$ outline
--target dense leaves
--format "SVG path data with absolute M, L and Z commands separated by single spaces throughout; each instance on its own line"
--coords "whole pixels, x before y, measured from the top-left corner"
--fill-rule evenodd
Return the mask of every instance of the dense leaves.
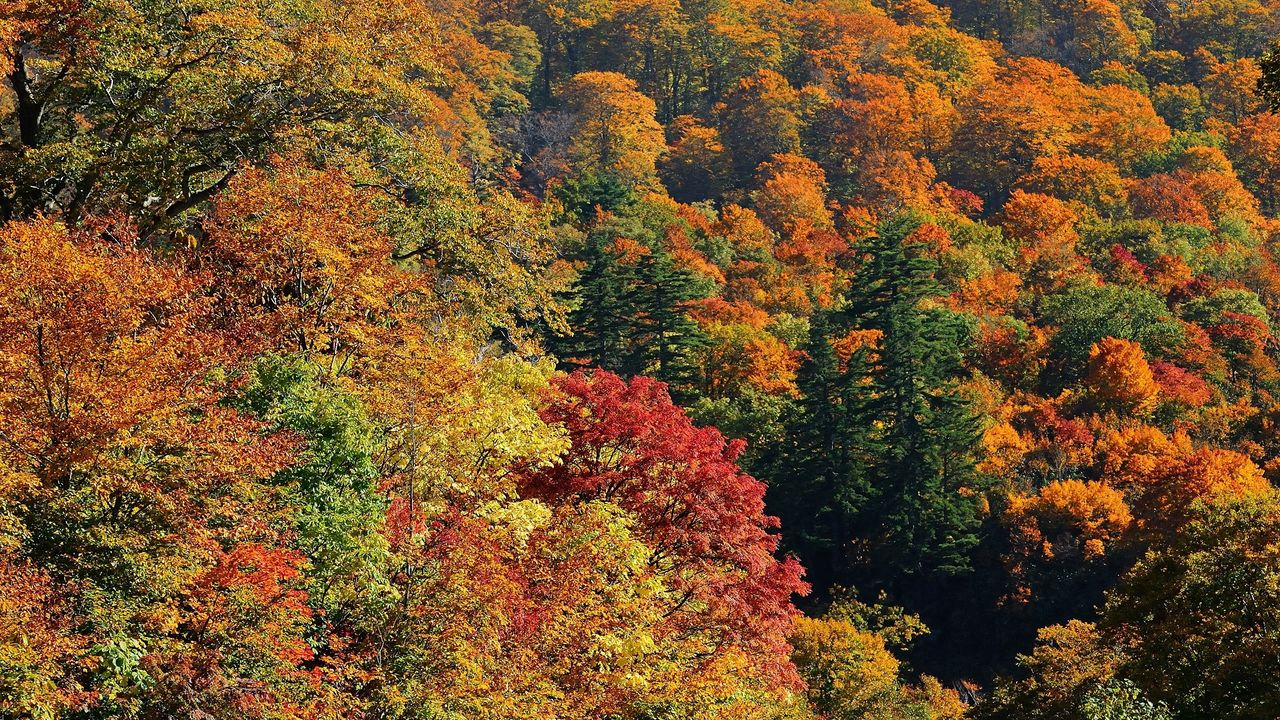
M 0 11 L 0 716 L 20 718 L 394 718 L 494 720 L 1117 718 L 1274 718 L 1274 489 L 1280 473 L 1276 163 L 1280 162 L 1280 6 L 1271 0 L 1077 1 L 485 0 L 10 0 Z

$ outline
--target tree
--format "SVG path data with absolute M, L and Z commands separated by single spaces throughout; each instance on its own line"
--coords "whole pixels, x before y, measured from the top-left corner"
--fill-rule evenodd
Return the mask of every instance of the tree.
M 1043 299 L 1042 316 L 1045 323 L 1058 328 L 1052 339 L 1050 355 L 1061 382 L 1067 382 L 1084 377 L 1092 346 L 1106 337 L 1137 341 L 1149 356 L 1167 356 L 1181 345 L 1184 335 L 1183 327 L 1175 321 L 1164 302 L 1147 290 L 1106 285 L 1099 287 L 1080 287 Z
M 851 624 L 837 620 L 800 618 L 792 636 L 793 658 L 807 685 L 812 706 L 825 716 L 835 718 L 882 717 L 898 697 L 898 662 L 885 647 L 883 639 L 871 633 L 860 631 Z
M 757 172 L 758 189 L 752 195 L 755 212 L 778 235 L 785 238 L 803 233 L 809 229 L 828 230 L 834 226 L 834 220 L 826 202 L 827 184 L 825 174 L 817 164 L 803 157 L 791 155 L 775 155 L 759 165 Z
M 377 341 L 381 328 L 391 324 L 395 306 L 415 288 L 411 277 L 392 266 L 393 240 L 377 227 L 377 214 L 367 194 L 353 190 L 350 179 L 338 170 L 320 171 L 308 167 L 298 158 L 275 157 L 269 169 L 246 168 L 229 185 L 228 191 L 219 197 L 203 228 L 206 238 L 198 263 L 217 276 L 222 310 L 232 323 L 243 317 L 264 337 L 260 341 L 269 349 L 283 345 L 296 352 L 328 357 L 333 370 L 345 369 L 364 352 L 363 345 Z
M 719 115 L 720 129 L 730 151 L 730 157 L 735 179 L 741 184 L 753 175 L 758 165 L 775 154 L 796 153 L 800 148 L 799 96 L 783 76 L 770 70 L 763 70 L 742 79 L 726 99 Z
M 75 677 L 86 669 L 85 662 L 90 639 L 73 631 L 75 617 L 65 597 L 54 588 L 48 575 L 36 569 L 6 560 L 0 561 L 0 627 L 5 629 L 0 632 L 0 712 L 15 718 L 56 717 L 75 708 L 84 690 Z M 137 672 L 137 667 L 127 669 Z
M 1085 381 L 1093 397 L 1100 407 L 1138 415 L 1146 414 L 1153 410 L 1160 390 L 1140 345 L 1133 341 L 1107 337 L 1091 347 L 1087 373 Z
M 949 180 L 960 187 L 977 189 L 986 200 L 1002 199 L 1017 179 L 1028 172 L 1037 157 L 1059 154 L 1072 145 L 1075 119 L 1073 110 L 1081 105 L 1085 90 L 1077 78 L 1064 68 L 1041 60 L 1023 58 L 1000 70 L 985 90 L 971 95 L 959 107 L 961 118 L 949 159 Z
M 1047 559 L 1067 554 L 1083 556 L 1087 560 L 1101 557 L 1107 545 L 1118 541 L 1131 524 L 1132 519 L 1121 492 L 1100 483 L 1069 480 L 1048 484 L 1033 498 L 1013 497 L 1006 512 L 1008 521 L 1024 535 L 1017 541 L 1025 550 L 1042 553 Z
M 395 116 L 398 129 L 425 123 L 459 130 L 451 138 L 476 150 L 490 151 L 488 130 L 466 106 L 489 101 L 477 84 L 510 85 L 515 79 L 494 74 L 493 52 L 425 6 L 417 4 L 267 1 L 248 8 L 222 0 L 206 0 L 182 7 L 169 2 L 26 3 L 13 11 L 20 25 L 4 35 L 6 85 L 0 162 L 8 179 L 0 190 L 0 219 L 24 218 L 51 210 L 73 223 L 89 214 L 123 210 L 136 216 L 144 232 L 181 225 L 184 217 L 225 187 L 246 161 L 257 162 L 299 136 L 337 136 L 338 144 Z M 425 79 L 444 75 L 457 80 L 452 88 Z M 483 165 L 493 158 L 472 156 Z
M 969 552 L 977 542 L 978 498 L 985 480 L 975 468 L 979 428 L 967 402 L 954 391 L 962 372 L 961 349 L 970 329 L 963 319 L 929 302 L 943 292 L 935 277 L 937 265 L 912 239 L 922 220 L 910 214 L 886 222 L 859 249 L 862 261 L 851 283 L 846 306 L 815 325 L 797 384 L 805 395 L 789 441 L 776 458 L 774 486 L 779 494 L 795 492 L 812 500 L 796 508 L 795 526 L 814 526 L 813 508 L 822 508 L 814 540 L 840 559 L 835 568 L 861 567 L 859 572 L 896 591 L 918 591 L 942 577 L 966 572 Z M 855 554 L 855 540 L 871 545 L 869 555 Z
M 1045 290 L 1062 286 L 1068 278 L 1078 275 L 1084 263 L 1075 250 L 1080 237 L 1074 228 L 1079 218 L 1069 205 L 1052 197 L 1014 190 L 1001 210 L 1000 223 L 1005 233 L 1020 245 L 1014 268 L 1027 284 Z
M 1015 491 L 1008 496 L 1001 521 L 1009 530 L 1008 550 L 1002 556 L 1014 585 L 1005 600 L 1025 605 L 1040 616 L 1081 612 L 1098 599 L 1102 588 L 1114 581 L 1117 550 L 1124 548 L 1134 524 L 1132 515 L 1122 491 L 1104 482 L 1071 480 L 1050 482 L 1032 496 Z
M 1142 525 L 1151 533 L 1160 534 L 1176 532 L 1194 513 L 1198 503 L 1220 497 L 1246 497 L 1266 492 L 1269 485 L 1258 467 L 1246 456 L 1238 452 L 1215 448 L 1201 448 L 1191 452 L 1184 451 L 1180 457 L 1166 459 L 1146 479 L 1146 485 L 1140 486 L 1135 509 Z
M 965 708 L 954 690 L 943 690 L 936 679 L 924 675 L 919 686 L 905 685 L 899 678 L 900 664 L 890 651 L 890 646 L 901 649 L 929 631 L 915 616 L 907 615 L 899 608 L 862 603 L 842 588 L 821 618 L 798 618 L 791 640 L 794 649 L 792 657 L 808 688 L 807 694 L 813 709 L 834 720 L 872 717 L 879 718 L 919 717 L 934 720 L 959 720 Z
M 1086 86 L 1067 69 L 1043 60 L 1022 57 L 1001 70 L 983 92 L 975 93 L 959 106 L 961 121 L 949 154 L 950 177 L 962 187 L 979 188 L 987 199 L 1002 199 L 1017 179 L 1030 171 L 1037 158 L 1073 153 L 1108 161 L 1127 171 L 1149 154 L 1160 151 L 1172 135 L 1143 93 L 1112 83 L 1096 88 Z
M 1256 114 L 1242 120 L 1230 133 L 1229 151 L 1233 162 L 1250 191 L 1257 195 L 1267 209 L 1273 211 L 1280 205 L 1280 196 L 1275 189 L 1280 177 L 1275 176 L 1280 163 L 1280 115 L 1269 112 Z
M 1095 624 L 1074 620 L 1064 624 L 1043 628 L 1037 634 L 1037 643 L 1033 652 L 1019 657 L 1019 664 L 1028 677 L 1022 681 L 1002 683 L 996 687 L 991 700 L 978 711 L 978 717 L 993 719 L 1014 718 L 1037 720 L 1055 718 L 1084 718 L 1081 708 L 1090 692 L 1111 680 L 1123 658 L 1122 650 L 1111 646 Z
M 1133 214 L 1139 218 L 1150 218 L 1163 222 L 1191 224 L 1210 229 L 1212 225 L 1208 210 L 1198 192 L 1180 179 L 1168 174 L 1157 174 L 1132 183 L 1129 188 Z
M 888 222 L 861 250 L 865 261 L 854 277 L 848 315 L 859 327 L 883 332 L 876 372 L 871 379 L 873 396 L 870 412 L 888 428 L 881 442 L 888 452 L 876 481 L 879 510 L 885 516 L 893 564 L 906 575 L 963 572 L 967 567 L 966 554 L 976 540 L 972 534 L 977 518 L 976 496 L 981 490 L 982 479 L 975 470 L 973 452 L 979 437 L 975 419 L 964 400 L 953 392 L 962 371 L 961 349 L 970 330 L 961 318 L 925 303 L 941 291 L 934 275 L 937 267 L 910 242 L 920 220 L 908 216 Z
M 1195 504 L 1189 523 L 1167 544 L 1152 548 L 1110 593 L 1098 624 L 1075 622 L 1042 630 L 1035 651 L 1021 660 L 1030 677 L 1000 686 L 980 718 L 1250 718 L 1271 716 L 1280 701 L 1268 670 L 1274 650 L 1275 576 L 1277 571 L 1276 538 L 1280 508 L 1274 489 L 1243 496 L 1223 495 Z
M 1086 71 L 1096 69 L 1111 61 L 1130 66 L 1137 58 L 1139 51 L 1139 38 L 1129 27 L 1118 4 L 1104 0 L 1091 0 L 1081 4 L 1065 4 L 1066 15 L 1064 24 L 1071 28 L 1070 39 L 1065 43 L 1067 52 L 1076 60 L 1074 66 L 1077 70 Z
M 719 196 L 727 183 L 729 159 L 718 131 L 714 128 L 703 126 L 694 116 L 682 115 L 673 120 L 668 132 L 671 137 L 669 151 L 660 168 L 662 179 L 668 191 L 677 201 L 690 202 L 710 199 Z
M 1123 170 L 1130 170 L 1147 157 L 1163 149 L 1171 138 L 1170 130 L 1156 113 L 1146 94 L 1118 84 L 1107 84 L 1088 93 L 1088 104 L 1082 108 L 1074 148 L 1076 152 L 1110 161 Z
M 1166 703 L 1176 718 L 1245 718 L 1272 715 L 1280 704 L 1273 680 L 1262 669 L 1269 666 L 1275 630 L 1271 622 L 1278 599 L 1272 584 L 1278 568 L 1275 542 L 1280 508 L 1274 491 L 1243 497 L 1225 497 L 1196 506 L 1191 523 L 1168 545 L 1147 555 L 1110 597 L 1104 613 L 1106 626 L 1118 631 L 1141 624 L 1142 632 L 1133 635 L 1134 646 L 1128 650 L 1123 672 L 1154 699 Z
M 627 382 L 605 371 L 577 372 L 558 381 L 559 393 L 543 411 L 546 422 L 564 425 L 572 445 L 563 459 L 549 467 L 530 467 L 518 478 L 522 495 L 555 503 L 570 499 L 612 501 L 635 518 L 635 535 L 653 552 L 648 563 L 672 591 L 664 600 L 666 630 L 679 638 L 695 638 L 712 658 L 739 647 L 757 670 L 776 682 L 789 683 L 794 679 L 787 658 L 786 634 L 792 619 L 791 594 L 806 591 L 796 559 L 778 560 L 773 555 L 779 539 L 769 531 L 778 521 L 764 514 L 764 484 L 742 473 L 734 462 L 744 447 L 740 441 L 728 442 L 713 428 L 697 428 L 669 398 L 662 383 L 641 376 Z
M 1152 91 L 1152 103 L 1158 113 L 1172 129 L 1193 132 L 1201 129 L 1207 114 L 1200 89 L 1196 85 L 1160 83 Z
M 306 440 L 293 465 L 277 473 L 273 480 L 287 490 L 287 500 L 293 507 L 294 545 L 308 560 L 306 579 L 310 604 L 331 618 L 358 615 L 363 608 L 383 602 L 393 593 L 390 581 L 392 563 L 386 529 L 387 499 L 379 487 L 381 478 L 373 457 L 379 436 L 366 409 L 354 394 L 341 388 L 323 366 L 294 356 L 267 356 L 254 366 L 250 383 L 237 394 L 235 404 L 281 431 L 296 433 Z
M 697 319 L 708 340 L 707 345 L 697 353 L 697 386 L 700 393 L 714 401 L 736 397 L 752 391 L 788 396 L 799 395 L 794 382 L 801 354 L 791 349 L 786 342 L 769 331 L 771 317 L 763 311 L 743 303 L 728 304 L 718 299 L 705 301 L 697 311 Z
M 1276 48 L 1272 47 L 1259 61 L 1260 76 L 1257 81 L 1257 90 L 1268 107 L 1273 111 L 1280 109 L 1280 54 L 1276 53 Z
M 933 166 L 922 157 L 927 150 L 938 150 L 946 144 L 949 129 L 953 123 L 954 109 L 936 92 L 929 92 L 926 86 L 911 90 L 905 82 L 895 77 L 870 73 L 855 73 L 843 81 L 840 95 L 829 102 L 818 112 L 807 133 L 816 155 L 830 175 L 840 197 L 856 200 L 892 211 L 905 205 L 920 206 L 934 177 Z
M 1154 702 L 1146 698 L 1140 689 L 1132 682 L 1122 680 L 1101 685 L 1087 694 L 1081 704 L 1082 715 L 1087 720 L 1171 720 L 1172 716 L 1167 705 L 1162 702 Z
M 1262 79 L 1263 74 L 1257 63 L 1249 57 L 1222 63 L 1212 58 L 1202 85 L 1207 107 L 1212 117 L 1229 124 L 1237 124 L 1246 117 L 1262 109 L 1262 104 L 1255 91 Z
M 865 422 L 865 375 L 878 355 L 881 336 L 875 331 L 837 336 L 832 313 L 824 312 L 813 319 L 803 361 L 796 378 L 802 396 L 794 416 L 787 418 L 785 441 L 767 452 L 762 464 L 768 471 L 771 507 L 775 507 L 790 530 L 786 537 L 787 546 L 798 551 L 811 569 L 810 576 L 819 589 L 844 581 L 858 559 L 853 548 L 858 517 L 873 494 L 868 471 L 877 450 L 872 429 Z
M 318 694 L 299 691 L 312 653 L 306 642 L 312 616 L 299 581 L 301 557 L 288 547 L 280 489 L 265 481 L 291 461 L 292 442 L 222 403 L 229 389 L 225 378 L 243 364 L 245 347 L 213 329 L 211 306 L 201 277 L 140 250 L 127 228 L 102 227 L 97 233 L 74 232 L 50 220 L 7 224 L 0 232 L 0 370 L 0 415 L 4 417 L 1 543 L 6 549 L 6 578 L 27 584 L 33 597 L 47 596 L 47 616 L 20 604 L 13 610 L 30 622 L 31 640 L 56 654 L 74 651 L 80 662 L 105 669 L 77 680 L 88 685 L 75 704 L 101 711 L 156 715 L 184 714 L 223 703 L 271 706 L 322 708 Z M 18 686 L 19 704 L 57 707 L 56 693 L 81 690 L 52 674 L 41 698 Z
M 627 375 L 650 374 L 666 381 L 688 383 L 692 350 L 704 345 L 704 335 L 691 315 L 694 301 L 707 295 L 707 282 L 677 260 L 665 246 L 659 234 L 672 219 L 648 212 L 654 208 L 641 205 L 626 214 L 605 219 L 589 231 L 579 261 L 583 264 L 577 280 L 569 323 L 571 335 L 552 338 L 552 345 L 566 362 L 576 366 L 596 365 Z
M 657 161 L 667 149 L 662 129 L 654 117 L 656 109 L 653 100 L 636 90 L 635 82 L 620 73 L 608 72 L 586 72 L 575 75 L 564 90 L 563 100 L 572 120 L 567 150 L 570 173 L 602 178 L 612 178 L 628 189 L 641 190 L 653 187 L 657 181 Z
M 1018 188 L 1027 192 L 1051 196 L 1066 201 L 1079 201 L 1106 217 L 1120 216 L 1126 209 L 1128 197 L 1126 183 L 1116 166 L 1111 163 L 1092 157 L 1076 155 L 1038 157 L 1034 162 L 1030 173 L 1017 180 Z

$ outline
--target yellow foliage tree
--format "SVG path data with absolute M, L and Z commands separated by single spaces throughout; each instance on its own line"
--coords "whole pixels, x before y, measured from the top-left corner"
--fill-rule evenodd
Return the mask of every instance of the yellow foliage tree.
M 656 106 L 653 100 L 637 90 L 635 82 L 620 73 L 592 71 L 576 74 L 564 90 L 564 101 L 575 119 L 568 142 L 569 159 L 575 172 L 613 178 L 629 188 L 642 189 L 653 187 L 656 182 L 656 163 L 667 149 L 662 128 L 655 119 Z
M 1099 407 L 1138 414 L 1149 413 L 1154 407 L 1159 394 L 1159 386 L 1156 382 L 1141 345 L 1131 340 L 1107 337 L 1091 346 L 1086 385 Z

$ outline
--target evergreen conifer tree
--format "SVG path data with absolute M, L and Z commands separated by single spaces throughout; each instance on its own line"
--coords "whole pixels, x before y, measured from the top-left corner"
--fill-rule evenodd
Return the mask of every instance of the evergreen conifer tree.
M 970 335 L 967 321 L 934 301 L 944 291 L 934 276 L 938 265 L 911 242 L 911 235 L 923 220 L 906 214 L 888 221 L 862 247 L 862 263 L 842 306 L 816 318 L 798 381 L 804 396 L 790 425 L 788 441 L 764 462 L 794 547 L 810 558 L 809 567 L 834 567 L 832 578 L 814 578 L 816 583 L 853 581 L 903 592 L 967 570 L 969 552 L 978 544 L 979 504 L 984 479 L 975 467 L 974 450 L 979 437 L 978 419 L 956 389 L 963 376 L 963 349 Z M 863 340 L 845 344 L 844 359 L 834 348 L 857 331 Z
M 707 285 L 690 270 L 679 265 L 661 244 L 660 235 L 635 216 L 617 216 L 600 223 L 588 233 L 579 261 L 584 265 L 574 289 L 569 320 L 572 336 L 551 339 L 552 350 L 569 365 L 601 367 L 625 376 L 646 375 L 671 383 L 673 394 L 679 398 L 689 375 L 688 353 L 706 341 L 703 332 L 689 314 L 690 302 L 707 296 Z

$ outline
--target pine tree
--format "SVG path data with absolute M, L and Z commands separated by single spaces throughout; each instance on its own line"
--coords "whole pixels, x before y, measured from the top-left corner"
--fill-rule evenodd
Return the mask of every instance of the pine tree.
M 703 284 L 691 271 L 678 265 L 670 255 L 656 247 L 653 252 L 642 259 L 639 269 L 639 282 L 632 288 L 631 299 L 636 312 L 634 342 L 635 350 L 643 365 L 641 372 L 681 387 L 687 385 L 692 373 L 688 360 L 689 352 L 706 343 L 706 337 L 698 325 L 688 314 L 689 302 L 707 296 Z
M 879 362 L 868 383 L 872 400 L 866 403 L 867 421 L 884 425 L 881 459 L 874 471 L 875 499 L 869 509 L 876 518 L 883 544 L 876 562 L 889 565 L 892 573 L 907 575 L 936 572 L 951 574 L 967 569 L 967 552 L 976 544 L 977 506 L 972 497 L 981 481 L 971 454 L 979 438 L 979 425 L 964 399 L 954 392 L 963 372 L 963 349 L 970 330 L 962 317 L 928 301 L 944 292 L 935 277 L 937 263 L 918 252 L 909 239 L 922 220 L 909 214 L 889 220 L 865 246 L 866 262 L 855 275 L 853 295 L 845 313 L 851 326 L 883 333 Z
M 688 269 L 680 266 L 662 246 L 660 236 L 635 216 L 619 216 L 601 223 L 589 233 L 580 257 L 583 267 L 574 289 L 569 320 L 572 336 L 551 339 L 552 350 L 569 365 L 601 367 L 625 376 L 647 375 L 673 384 L 673 393 L 680 396 L 679 387 L 686 385 L 690 370 L 687 360 L 690 351 L 705 342 L 705 335 L 689 314 L 690 303 L 707 295 L 706 283 Z
M 832 343 L 831 313 L 823 312 L 813 317 L 806 356 L 796 379 L 803 396 L 789 422 L 786 442 L 766 453 L 762 463 L 766 474 L 775 480 L 770 489 L 769 506 L 777 511 L 788 529 L 787 544 L 806 558 L 813 583 L 820 587 L 842 582 L 850 564 L 849 548 L 855 516 L 868 502 L 871 491 L 867 469 L 877 449 L 872 440 L 870 426 L 862 424 L 862 399 L 853 378 L 866 375 L 866 354 L 863 350 L 842 363 Z
M 799 380 L 805 398 L 790 425 L 788 442 L 766 461 L 780 508 L 796 548 L 806 555 L 835 558 L 831 563 L 808 561 L 810 567 L 835 566 L 832 582 L 858 581 L 861 585 L 903 589 L 966 571 L 969 553 L 978 542 L 978 497 L 983 481 L 972 456 L 979 437 L 978 423 L 966 400 L 957 393 L 968 326 L 964 319 L 931 301 L 944 292 L 935 278 L 936 263 L 916 251 L 909 237 L 922 220 L 909 214 L 889 221 L 862 247 L 864 258 L 842 307 L 816 319 Z
M 594 233 L 589 236 L 580 261 L 584 264 L 573 291 L 574 308 L 568 318 L 572 336 L 551 338 L 551 345 L 556 355 L 569 365 L 602 367 L 624 374 L 636 373 L 629 349 L 632 291 L 637 279 L 633 266 L 620 261 L 619 253 L 604 233 Z

